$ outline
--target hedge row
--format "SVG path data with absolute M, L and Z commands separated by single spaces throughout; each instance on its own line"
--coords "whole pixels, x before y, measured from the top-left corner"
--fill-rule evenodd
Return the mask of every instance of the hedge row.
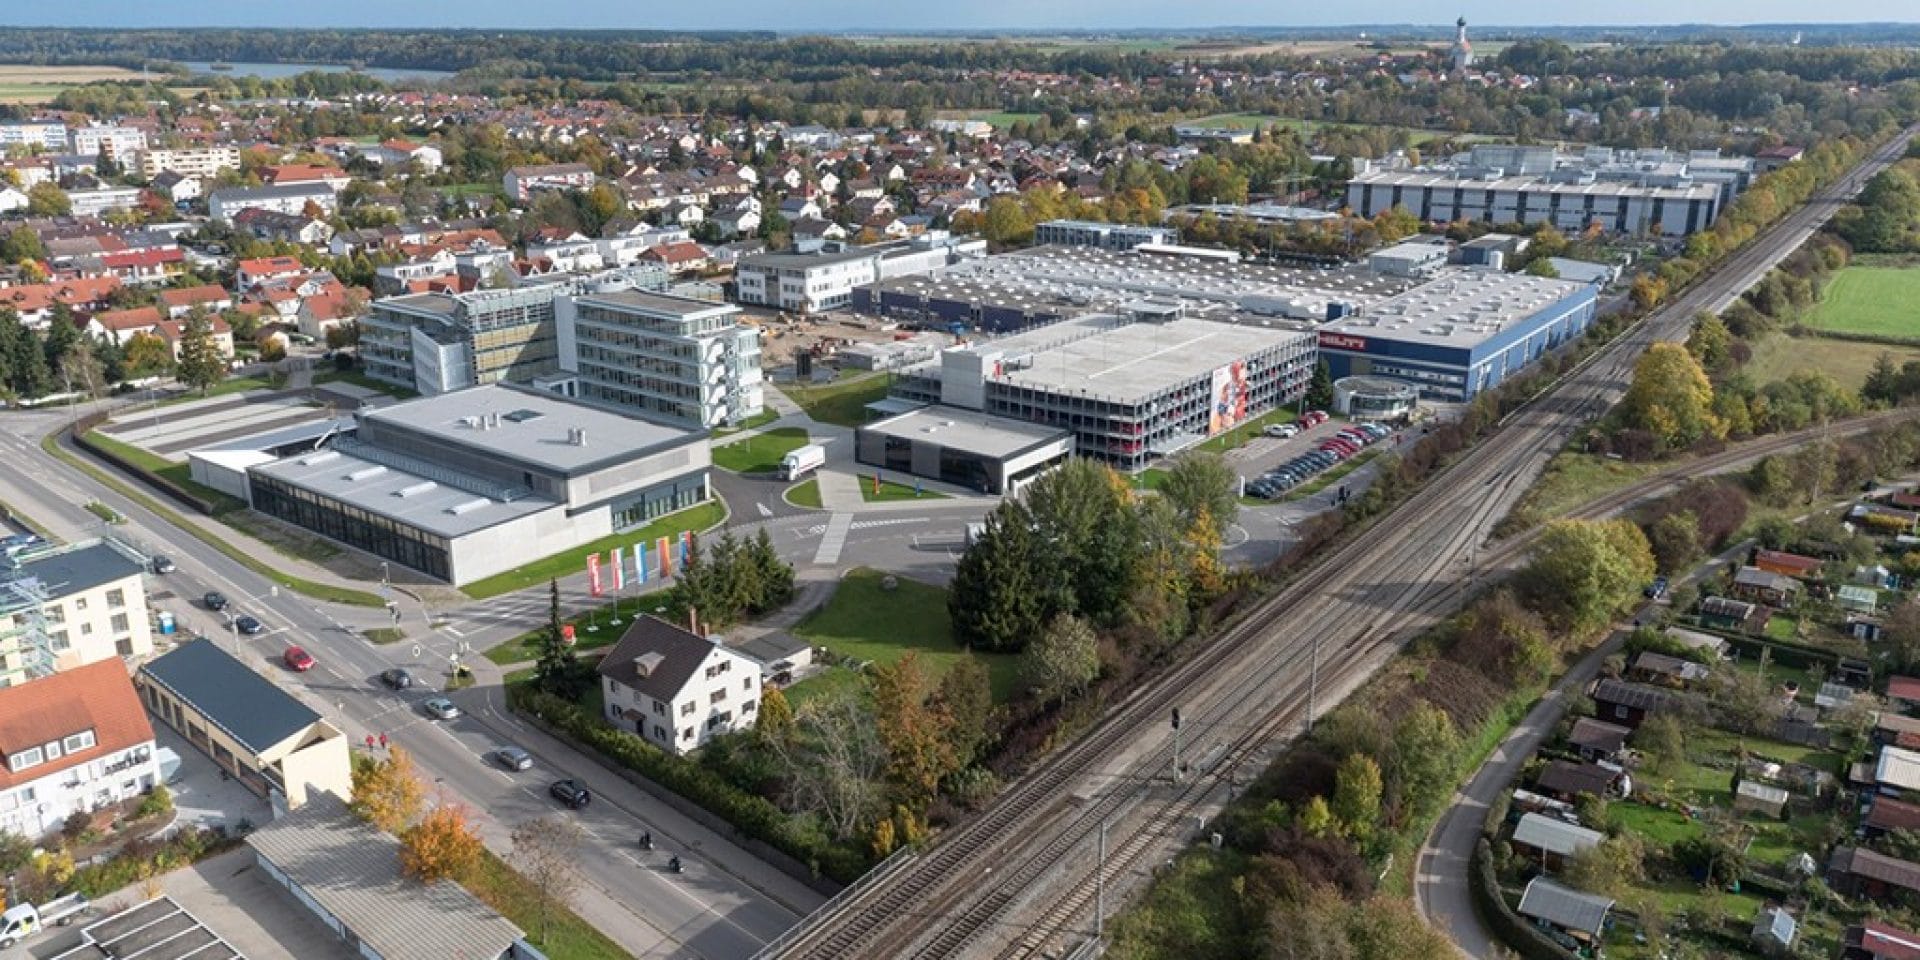
M 69 428 L 74 443 L 128 475 L 182 505 L 201 514 L 211 516 L 216 512 L 215 505 L 168 479 L 127 460 L 111 449 L 93 442 L 89 434 L 108 419 L 105 413 L 94 413 L 74 422 Z
M 863 849 L 835 843 L 787 813 L 765 797 L 748 792 L 692 760 L 663 752 L 634 734 L 611 727 L 569 702 L 524 684 L 509 686 L 509 704 L 535 717 L 611 761 L 717 815 L 746 837 L 764 842 L 839 883 L 850 883 L 872 866 Z
M 1713 635 L 1725 639 L 1742 658 L 1757 658 L 1763 649 L 1771 651 L 1771 662 L 1787 668 L 1805 669 L 1816 664 L 1831 669 L 1836 665 L 1841 656 L 1833 651 L 1792 641 L 1757 637 L 1693 623 L 1685 624 L 1683 628 Z
M 98 899 L 149 877 L 157 876 L 233 849 L 243 841 L 238 837 L 224 832 L 205 829 L 182 829 L 163 841 L 149 839 L 132 842 L 107 861 L 82 867 L 75 871 L 70 886 L 90 899 Z
M 1795 329 L 1817 338 L 1879 344 L 1891 346 L 1920 346 L 1920 336 L 1913 336 L 1878 334 L 1813 327 L 1799 327 Z
M 1580 960 L 1575 954 L 1567 950 L 1517 914 L 1508 906 L 1501 892 L 1494 867 L 1490 843 L 1483 837 L 1477 840 L 1470 864 L 1470 888 L 1476 911 L 1498 940 L 1527 960 Z

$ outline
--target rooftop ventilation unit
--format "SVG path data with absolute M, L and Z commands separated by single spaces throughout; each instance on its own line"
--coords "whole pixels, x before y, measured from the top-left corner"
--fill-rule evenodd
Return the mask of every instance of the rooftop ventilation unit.
M 351 482 L 359 482 L 382 475 L 387 472 L 387 467 L 378 465 L 374 465 L 355 470 L 345 475 L 345 479 Z
M 484 499 L 473 499 L 450 506 L 445 509 L 446 514 L 457 516 L 464 515 L 488 505 L 491 501 Z
M 312 466 L 327 463 L 339 459 L 339 453 L 330 451 L 318 452 L 302 458 L 298 462 L 303 466 Z
M 402 488 L 393 492 L 394 497 L 408 498 L 427 493 L 437 488 L 438 484 L 431 481 L 423 481 Z

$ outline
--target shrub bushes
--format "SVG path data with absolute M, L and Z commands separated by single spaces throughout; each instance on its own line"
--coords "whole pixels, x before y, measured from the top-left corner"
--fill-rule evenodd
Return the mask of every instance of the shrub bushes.
M 785 813 L 768 798 L 750 793 L 689 759 L 668 754 L 632 734 L 608 726 L 575 705 L 525 685 L 510 686 L 510 702 L 614 762 L 658 784 L 726 820 L 742 834 L 771 845 L 840 883 L 851 883 L 872 864 L 864 849 L 835 843 L 800 819 Z
M 107 861 L 82 867 L 74 872 L 71 883 L 72 890 L 96 899 L 151 876 L 155 876 L 229 850 L 241 843 L 238 837 L 211 830 L 180 830 L 164 841 L 149 838 L 132 842 Z

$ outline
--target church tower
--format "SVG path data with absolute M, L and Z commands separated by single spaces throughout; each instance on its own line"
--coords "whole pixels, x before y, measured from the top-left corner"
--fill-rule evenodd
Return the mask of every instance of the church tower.
M 1473 54 L 1471 44 L 1467 36 L 1467 22 L 1463 16 L 1457 20 L 1457 31 L 1451 52 L 1452 68 L 1457 73 L 1463 74 L 1473 65 Z

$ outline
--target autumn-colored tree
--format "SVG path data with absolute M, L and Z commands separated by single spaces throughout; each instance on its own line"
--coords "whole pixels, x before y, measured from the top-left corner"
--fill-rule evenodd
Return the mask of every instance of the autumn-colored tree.
M 951 744 L 944 735 L 945 718 L 928 705 L 929 683 L 916 655 L 911 653 L 892 663 L 878 666 L 870 672 L 877 728 L 888 755 L 887 776 L 899 801 L 918 811 L 933 799 L 943 778 L 958 769 Z
M 403 835 L 400 855 L 403 872 L 427 885 L 443 879 L 461 880 L 470 877 L 482 858 L 485 847 L 469 822 L 464 808 L 457 804 L 444 802 L 430 810 L 413 828 Z
M 388 832 L 398 834 L 405 830 L 419 815 L 424 802 L 424 790 L 410 755 L 404 748 L 393 746 L 386 760 L 375 761 L 368 758 L 357 758 L 352 773 L 353 798 L 350 806 L 361 818 Z
M 874 826 L 871 832 L 870 846 L 876 859 L 883 859 L 893 853 L 897 843 L 894 824 L 891 819 L 881 819 Z
M 1299 828 L 1308 835 L 1316 837 L 1332 837 L 1340 834 L 1340 825 L 1324 797 L 1315 794 L 1301 809 L 1297 821 Z
M 140 332 L 133 335 L 127 343 L 124 351 L 123 368 L 128 377 L 136 379 L 164 374 L 173 366 L 172 350 L 163 338 L 147 332 Z
M 1353 753 L 1341 762 L 1336 774 L 1336 785 L 1331 808 L 1346 833 L 1362 846 L 1371 838 L 1380 816 L 1383 786 L 1380 768 L 1373 758 L 1363 753 Z
M 1627 425 L 1649 431 L 1672 447 L 1686 447 L 1705 437 L 1723 437 L 1726 428 L 1713 411 L 1714 389 L 1698 360 L 1682 344 L 1666 342 L 1653 344 L 1636 364 L 1633 379 L 1620 405 L 1622 419 Z
M 769 739 L 782 739 L 791 735 L 794 725 L 794 714 L 790 702 L 780 689 L 768 685 L 764 690 L 755 729 L 759 736 Z

